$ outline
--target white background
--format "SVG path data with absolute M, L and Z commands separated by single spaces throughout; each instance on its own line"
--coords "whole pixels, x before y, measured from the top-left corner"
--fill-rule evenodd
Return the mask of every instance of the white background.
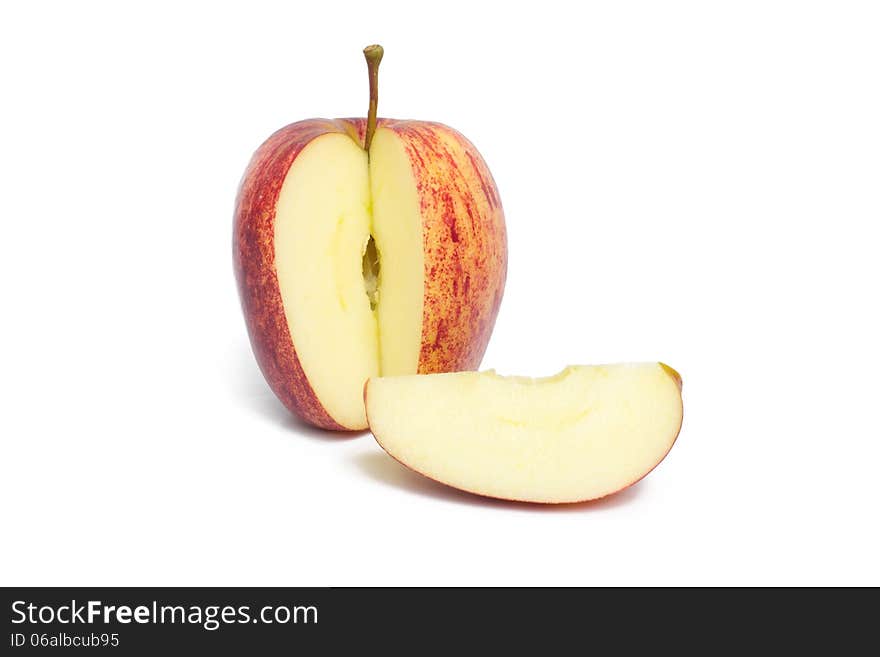
M 724 584 L 880 584 L 878 522 L 880 360 L 878 315 L 880 187 L 880 18 L 871 2 L 689 2 L 541 3 L 287 2 L 272 3 L 6 3 L 0 15 L 2 240 L 0 582 L 7 585 Z M 644 482 L 604 502 L 551 509 L 487 501 L 424 480 L 390 460 L 367 433 L 349 437 L 307 429 L 289 416 L 264 383 L 249 348 L 231 269 L 232 210 L 237 184 L 252 152 L 274 129 L 301 118 L 364 115 L 367 83 L 361 48 L 371 42 L 383 43 L 380 115 L 447 122 L 475 141 L 493 171 L 506 210 L 510 252 L 508 282 L 496 329 L 483 363 L 504 373 L 546 375 L 569 364 L 663 359 L 684 375 L 685 426 L 672 453 Z

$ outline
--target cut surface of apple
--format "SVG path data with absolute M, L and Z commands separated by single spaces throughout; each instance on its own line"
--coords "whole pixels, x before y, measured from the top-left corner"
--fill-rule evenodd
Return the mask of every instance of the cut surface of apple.
M 493 371 L 371 378 L 364 393 L 369 425 L 378 442 L 393 458 L 423 475 L 456 488 L 486 496 L 527 502 L 560 503 L 592 500 L 614 493 L 640 480 L 656 466 L 672 448 L 682 423 L 681 377 L 661 362 L 598 366 L 571 366 L 554 376 L 541 379 L 499 376 Z
M 416 186 L 401 144 L 394 135 L 380 128 L 372 145 L 372 159 L 348 134 L 328 133 L 311 141 L 293 163 L 284 180 L 276 208 L 274 243 L 278 284 L 290 333 L 301 365 L 317 397 L 333 419 L 346 428 L 366 427 L 362 397 L 364 381 L 380 373 L 416 373 L 421 343 L 423 289 L 422 227 Z

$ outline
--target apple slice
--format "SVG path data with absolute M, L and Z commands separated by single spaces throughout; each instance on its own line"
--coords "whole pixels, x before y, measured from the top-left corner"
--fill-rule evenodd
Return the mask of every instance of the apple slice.
M 549 378 L 503 377 L 492 371 L 370 378 L 364 392 L 368 421 L 378 444 L 395 459 L 417 472 L 455 488 L 490 497 L 540 503 L 565 503 L 596 499 L 624 489 L 647 475 L 669 452 L 679 432 L 682 420 L 681 378 L 672 368 L 660 363 L 572 366 Z

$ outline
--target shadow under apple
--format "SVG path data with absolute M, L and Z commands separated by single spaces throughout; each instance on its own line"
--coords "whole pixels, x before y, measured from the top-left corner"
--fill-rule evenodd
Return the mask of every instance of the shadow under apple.
M 231 376 L 236 395 L 244 407 L 262 419 L 313 440 L 328 442 L 337 442 L 359 437 L 369 433 L 365 430 L 348 432 L 324 430 L 310 425 L 286 409 L 271 390 L 264 379 L 250 350 L 236 349 L 231 370 Z

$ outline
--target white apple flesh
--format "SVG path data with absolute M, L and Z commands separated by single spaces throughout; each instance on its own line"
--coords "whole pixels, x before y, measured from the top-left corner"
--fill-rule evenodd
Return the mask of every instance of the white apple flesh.
M 275 264 L 288 326 L 301 364 L 314 391 L 329 414 L 343 427 L 366 427 L 362 396 L 364 381 L 378 373 L 415 373 L 418 368 L 423 312 L 423 265 L 422 237 L 415 183 L 407 184 L 409 171 L 396 168 L 392 157 L 404 149 L 388 130 L 380 129 L 372 143 L 370 168 L 365 151 L 346 134 L 330 133 L 313 140 L 294 161 L 281 189 L 276 209 L 275 238 Z M 381 246 L 383 269 L 378 271 L 377 241 Z M 371 246 L 373 256 L 365 256 Z
M 492 371 L 370 378 L 364 392 L 368 421 L 377 441 L 393 458 L 421 474 L 455 488 L 490 497 L 538 503 L 565 503 L 598 499 L 632 485 L 651 471 L 668 454 L 679 432 L 682 420 L 681 378 L 674 370 L 660 363 L 573 366 L 550 378 L 501 377 Z

